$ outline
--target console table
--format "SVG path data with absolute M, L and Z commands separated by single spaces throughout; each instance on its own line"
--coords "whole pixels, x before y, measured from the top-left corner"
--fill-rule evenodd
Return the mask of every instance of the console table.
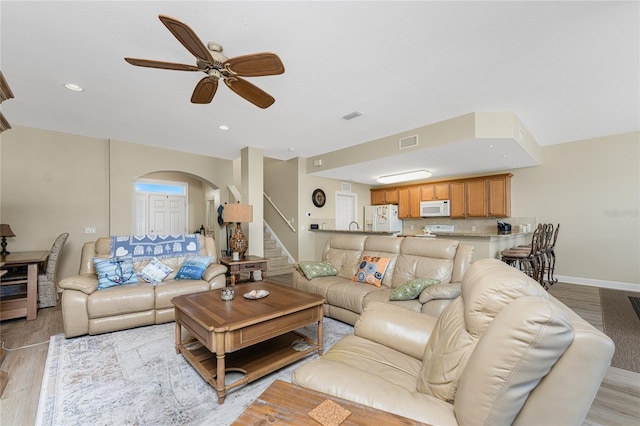
M 49 255 L 49 251 L 31 251 L 27 252 L 15 252 L 5 255 L 0 255 L 0 261 L 5 264 L 1 267 L 9 271 L 0 280 L 1 287 L 10 286 L 14 286 L 19 288 L 18 292 L 0 298 L 0 320 L 10 319 L 24 317 L 28 320 L 35 320 L 37 316 L 38 286 L 38 277 L 39 269 L 46 261 Z M 16 267 L 26 267 L 26 276 L 20 273 L 16 274 L 12 273 Z
M 261 257 L 248 255 L 239 260 L 234 260 L 230 257 L 223 257 L 219 259 L 220 263 L 228 267 L 232 286 L 239 282 L 239 276 L 241 272 L 248 272 L 250 275 L 250 281 L 254 281 L 254 271 L 261 270 L 262 280 L 266 280 L 267 265 L 268 259 Z

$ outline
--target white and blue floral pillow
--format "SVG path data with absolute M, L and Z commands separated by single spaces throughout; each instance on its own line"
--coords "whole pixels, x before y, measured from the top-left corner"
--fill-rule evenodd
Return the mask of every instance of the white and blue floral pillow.
M 173 269 L 165 265 L 155 257 L 138 273 L 138 277 L 146 281 L 155 285 L 163 281 L 173 270 Z

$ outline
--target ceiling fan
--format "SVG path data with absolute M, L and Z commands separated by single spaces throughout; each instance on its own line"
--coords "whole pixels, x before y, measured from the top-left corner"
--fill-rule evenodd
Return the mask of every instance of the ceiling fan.
M 208 75 L 198 82 L 191 97 L 191 103 L 206 104 L 211 102 L 218 88 L 218 82 L 221 78 L 231 90 L 248 101 L 261 108 L 268 108 L 276 101 L 273 97 L 261 89 L 240 77 L 250 77 L 276 75 L 284 73 L 284 66 L 279 57 L 275 54 L 267 52 L 251 54 L 229 58 L 222 54 L 222 45 L 210 41 L 206 46 L 188 25 L 174 18 L 164 15 L 158 15 L 161 21 L 186 49 L 196 57 L 196 66 L 192 65 L 126 57 L 125 61 L 133 65 L 153 68 L 184 71 L 201 71 Z

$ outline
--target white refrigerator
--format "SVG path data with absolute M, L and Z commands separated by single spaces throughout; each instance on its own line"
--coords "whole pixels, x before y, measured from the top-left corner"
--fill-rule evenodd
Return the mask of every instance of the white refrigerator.
M 398 216 L 398 206 L 390 204 L 388 205 L 364 206 L 364 212 L 363 229 L 366 231 L 370 231 L 398 233 L 402 232 L 402 221 Z

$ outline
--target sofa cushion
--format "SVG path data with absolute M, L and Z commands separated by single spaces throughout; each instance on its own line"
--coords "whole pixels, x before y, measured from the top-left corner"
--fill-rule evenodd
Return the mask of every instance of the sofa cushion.
M 328 240 L 323 252 L 322 260 L 328 261 L 338 270 L 338 276 L 351 280 L 355 273 L 356 268 L 364 250 L 364 244 L 366 240 L 366 235 L 335 235 Z
M 566 313 L 557 305 L 546 299 L 535 296 L 524 296 L 512 302 L 498 313 L 494 320 L 479 340 L 460 380 L 454 403 L 454 410 L 460 424 L 513 424 L 516 416 L 520 411 L 530 393 L 547 374 L 563 354 L 574 338 L 574 332 L 571 321 Z M 495 342 L 503 342 L 498 347 Z
M 389 296 L 389 300 L 394 301 L 411 300 L 417 298 L 426 287 L 439 284 L 440 280 L 429 278 L 416 278 L 406 282 L 400 286 L 391 291 Z
M 425 241 L 425 239 L 417 238 L 404 238 L 400 249 L 400 253 L 397 260 L 393 275 L 392 288 L 398 287 L 408 280 L 415 278 L 430 278 L 439 279 L 441 283 L 446 284 L 450 282 L 452 277 L 454 262 L 458 246 L 458 241 L 452 240 L 438 239 Z
M 166 280 L 157 284 L 155 288 L 155 309 L 157 310 L 169 308 L 173 308 L 174 306 L 171 301 L 175 297 L 185 294 L 207 291 L 211 288 L 207 281 L 197 280 L 183 280 L 179 281 L 173 280 Z
M 370 284 L 379 287 L 390 260 L 388 257 L 381 257 L 364 255 L 361 259 L 357 270 L 353 278 L 353 281 Z
M 154 257 L 147 264 L 137 275 L 142 279 L 153 284 L 156 284 L 163 281 L 173 270 L 159 261 L 158 259 Z
M 180 280 L 199 280 L 203 277 L 204 272 L 213 259 L 211 256 L 191 256 L 186 259 L 182 265 L 175 278 L 175 279 Z
M 356 313 L 361 313 L 365 305 L 364 301 L 366 296 L 371 293 L 379 291 L 379 288 L 372 285 L 362 283 L 354 282 L 350 280 L 336 279 L 327 289 L 324 296 L 327 303 L 338 307 L 344 308 Z
M 126 284 L 138 283 L 139 281 L 135 273 L 133 262 L 131 257 L 107 258 L 109 259 L 95 258 L 93 260 L 98 278 L 98 290 L 105 289 L 110 287 L 123 285 Z
M 365 310 L 369 303 L 376 302 L 384 303 L 397 306 L 412 311 L 417 312 L 421 312 L 423 305 L 416 299 L 397 301 L 393 301 L 389 300 L 392 289 L 382 286 L 379 290 L 372 292 L 368 293 L 365 297 L 364 304 Z
M 308 280 L 313 279 L 317 277 L 336 276 L 337 272 L 336 268 L 329 262 L 324 261 L 302 261 L 295 264 L 296 268 L 302 272 Z
M 452 402 L 456 394 L 459 381 L 470 355 L 478 340 L 504 307 L 520 297 L 533 295 L 543 298 L 549 297 L 539 284 L 515 268 L 505 268 L 504 262 L 494 259 L 483 259 L 474 263 L 465 275 L 461 284 L 463 297 L 456 298 L 438 318 L 432 337 L 426 347 L 423 367 L 418 382 L 418 390 Z
M 96 292 L 90 295 L 87 300 L 87 311 L 89 319 L 106 317 L 153 310 L 155 306 L 155 300 L 154 285 L 144 282 L 142 283 L 132 284 L 108 288 Z

